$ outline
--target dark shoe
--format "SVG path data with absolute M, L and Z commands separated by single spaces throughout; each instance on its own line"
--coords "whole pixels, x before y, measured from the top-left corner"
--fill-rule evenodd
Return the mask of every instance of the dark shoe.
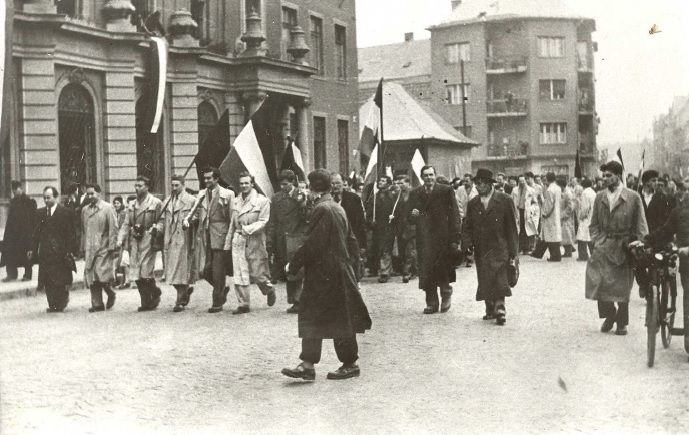
M 191 294 L 194 292 L 194 287 L 192 286 L 190 286 L 187 291 L 187 293 L 184 299 L 181 303 L 180 305 L 183 307 L 186 307 L 190 301 Z
M 615 334 L 619 336 L 623 336 L 627 335 L 628 331 L 627 332 L 627 327 L 623 325 L 624 326 L 619 326 L 618 324 L 618 327 L 616 329 Z
M 222 311 L 223 309 L 223 307 L 221 306 L 212 306 L 212 307 L 208 309 L 208 313 L 218 313 Z
M 309 381 L 315 380 L 315 369 L 308 369 L 303 366 L 303 364 L 299 364 L 296 368 L 292 369 L 288 368 L 283 368 L 280 372 L 284 375 L 291 378 L 301 379 Z
M 299 304 L 296 304 L 296 303 L 290 307 L 286 310 L 287 313 L 292 314 L 298 314 L 300 310 L 299 308 Z
M 561 262 L 561 259 L 556 259 L 548 258 L 547 261 L 550 262 Z
M 449 311 L 451 307 L 451 295 L 447 295 L 442 297 L 442 301 L 440 309 L 441 313 L 445 313 Z
M 105 308 L 109 310 L 110 309 L 114 306 L 116 299 L 116 295 L 114 291 L 108 288 L 107 290 L 106 288 L 107 299 L 106 303 Z
M 88 309 L 88 312 L 92 313 L 96 312 L 100 312 L 105 311 L 105 306 L 99 306 L 97 307 L 92 307 Z
M 606 333 L 611 331 L 613 327 L 615 322 L 614 318 L 606 318 L 603 323 L 600 329 L 602 333 Z
M 491 320 L 495 319 L 495 315 L 493 314 L 486 314 L 481 318 L 484 320 Z
M 423 314 L 433 314 L 438 312 L 438 306 L 428 306 L 423 310 Z
M 54 313 L 58 311 L 55 308 L 51 307 L 47 308 L 46 309 L 46 313 Z
M 335 371 L 327 373 L 327 379 L 332 380 L 341 380 L 360 376 L 360 368 L 355 364 L 350 365 L 343 365 Z
M 141 306 L 137 308 L 138 313 L 139 312 L 143 312 L 152 311 L 153 309 L 154 308 Z
M 247 313 L 251 312 L 250 311 L 250 307 L 246 306 L 240 306 L 235 309 L 232 312 L 233 315 L 237 315 Z
M 173 312 L 181 312 L 185 310 L 184 306 L 180 305 L 175 305 L 173 309 Z
M 116 289 L 129 289 L 131 286 L 132 285 L 128 282 L 126 282 L 116 287 Z
M 387 275 L 382 275 L 378 278 L 378 282 L 381 283 L 387 283 L 389 278 Z
M 271 287 L 271 290 L 268 291 L 267 296 L 267 304 L 270 308 L 271 307 L 276 303 L 276 296 L 274 288 Z
M 506 313 L 505 309 L 501 307 L 501 308 L 496 309 L 496 315 L 495 313 L 496 323 L 497 325 L 502 326 L 506 323 Z
M 407 275 L 403 275 L 402 280 L 403 283 L 408 283 L 410 279 L 411 278 Z

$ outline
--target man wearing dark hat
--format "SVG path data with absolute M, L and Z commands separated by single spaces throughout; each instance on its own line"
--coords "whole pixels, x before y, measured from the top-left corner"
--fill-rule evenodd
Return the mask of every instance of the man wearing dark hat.
M 455 268 L 452 260 L 453 254 L 457 250 L 460 237 L 459 216 L 459 209 L 451 186 L 436 183 L 436 175 L 434 167 L 428 165 L 421 168 L 421 177 L 424 184 L 412 190 L 409 197 L 409 219 L 411 224 L 416 224 L 417 264 L 417 270 L 419 274 L 419 288 L 426 293 L 426 307 L 423 312 L 427 314 L 437 313 L 440 307 L 441 312 L 447 312 L 451 306 L 452 288 L 449 284 L 456 281 Z M 442 297 L 442 305 L 439 300 L 438 288 Z
M 617 323 L 616 335 L 627 335 L 629 297 L 634 280 L 633 267 L 628 250 L 629 243 L 643 240 L 648 233 L 648 229 L 641 198 L 638 193 L 623 186 L 621 182 L 623 167 L 619 162 L 611 161 L 601 166 L 606 188 L 597 193 L 594 203 L 590 226 L 590 234 L 594 248 L 588 262 L 586 272 L 586 299 L 597 300 L 599 316 L 604 319 L 600 332 L 608 333 Z
M 7 274 L 2 283 L 18 279 L 18 268 L 23 267 L 23 281 L 28 281 L 32 279 L 32 265 L 27 256 L 27 252 L 31 250 L 31 239 L 33 235 L 35 218 L 37 207 L 36 202 L 24 193 L 22 185 L 19 181 L 12 181 L 11 185 L 13 197 L 10 201 L 8 214 L 0 258 L 0 267 L 5 266 Z
M 309 219 L 309 226 L 304 243 L 295 253 L 290 263 L 286 265 L 287 274 L 296 274 L 300 269 L 304 268 L 304 284 L 298 317 L 299 335 L 302 339 L 301 362 L 294 368 L 286 368 L 281 371 L 285 376 L 307 380 L 315 380 L 315 365 L 320 361 L 323 339 L 333 339 L 337 357 L 342 363 L 341 368 L 327 374 L 328 379 L 345 379 L 359 376 L 357 333 L 363 333 L 371 328 L 371 319 L 359 291 L 354 269 L 358 260 L 358 245 L 343 208 L 331 199 L 331 174 L 323 168 L 310 173 L 308 177 L 311 189 L 310 199 L 315 203 Z
M 515 209 L 512 198 L 507 194 L 496 190 L 493 186 L 495 182 L 492 172 L 486 169 L 479 169 L 473 180 L 480 195 L 469 201 L 462 234 L 462 244 L 466 254 L 475 254 L 478 285 L 476 300 L 485 302 L 485 320 L 496 319 L 497 325 L 504 325 L 506 320 L 505 297 L 512 296 L 508 282 L 507 271 L 509 261 L 517 257 L 519 249 L 519 239 Z

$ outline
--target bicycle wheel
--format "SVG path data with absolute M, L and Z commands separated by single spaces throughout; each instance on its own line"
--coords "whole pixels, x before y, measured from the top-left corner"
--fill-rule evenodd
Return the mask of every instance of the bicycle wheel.
M 653 367 L 654 363 L 656 343 L 656 337 L 659 325 L 658 310 L 659 301 L 658 288 L 656 285 L 652 285 L 650 291 L 651 289 L 648 299 L 646 309 L 647 344 L 647 364 L 649 368 Z
M 676 294 L 672 290 L 672 286 L 669 280 L 673 278 L 668 278 L 663 282 L 661 291 L 659 315 L 660 315 L 660 319 L 661 337 L 664 348 L 668 348 L 670 346 L 672 339 L 672 333 L 674 325 L 676 308 L 675 310 Z

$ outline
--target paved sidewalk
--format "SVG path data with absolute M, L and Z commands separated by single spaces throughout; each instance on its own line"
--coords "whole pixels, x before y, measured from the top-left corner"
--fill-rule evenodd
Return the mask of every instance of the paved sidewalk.
M 2 301 L 20 298 L 36 296 L 38 284 L 38 267 L 36 264 L 33 269 L 33 279 L 30 281 L 22 281 L 23 269 L 19 268 L 19 280 L 8 283 L 0 282 L 0 302 Z M 84 284 L 84 260 L 76 261 L 77 272 L 73 274 L 74 278 L 71 291 L 85 289 Z M 156 275 L 162 275 L 162 262 L 161 255 L 158 255 L 156 263 Z M 1 278 L 6 278 L 6 270 L 2 267 Z

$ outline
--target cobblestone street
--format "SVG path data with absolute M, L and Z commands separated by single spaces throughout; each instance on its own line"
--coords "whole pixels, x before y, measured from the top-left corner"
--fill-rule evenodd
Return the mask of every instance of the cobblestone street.
M 655 369 L 646 368 L 644 306 L 634 287 L 628 337 L 600 333 L 595 303 L 584 299 L 584 264 L 568 259 L 559 265 L 522 258 L 522 276 L 512 298 L 507 301 L 507 324 L 503 328 L 481 320 L 483 305 L 474 301 L 476 282 L 475 269 L 460 269 L 450 313 L 422 316 L 423 298 L 415 280 L 404 286 L 397 277 L 384 286 L 365 279 L 362 292 L 371 312 L 373 330 L 359 338 L 361 377 L 353 380 L 326 381 L 325 374 L 339 365 L 330 341 L 325 344 L 315 383 L 294 382 L 280 375 L 281 367 L 297 365 L 300 345 L 294 316 L 286 314 L 284 286 L 280 286 L 277 306 L 269 309 L 258 291 L 254 289 L 251 314 L 235 317 L 227 311 L 214 315 L 206 313 L 210 300 L 210 286 L 198 285 L 187 312 L 172 314 L 173 288 L 164 285 L 163 303 L 155 313 L 137 313 L 138 293 L 134 290 L 122 291 L 112 312 L 88 314 L 89 292 L 74 291 L 67 313 L 46 315 L 44 295 L 0 303 L 0 355 L 2 434 L 155 433 L 197 434 L 241 432 L 295 433 L 391 433 L 585 431 L 616 432 L 689 432 L 689 364 L 678 336 L 668 351 L 658 348 Z

